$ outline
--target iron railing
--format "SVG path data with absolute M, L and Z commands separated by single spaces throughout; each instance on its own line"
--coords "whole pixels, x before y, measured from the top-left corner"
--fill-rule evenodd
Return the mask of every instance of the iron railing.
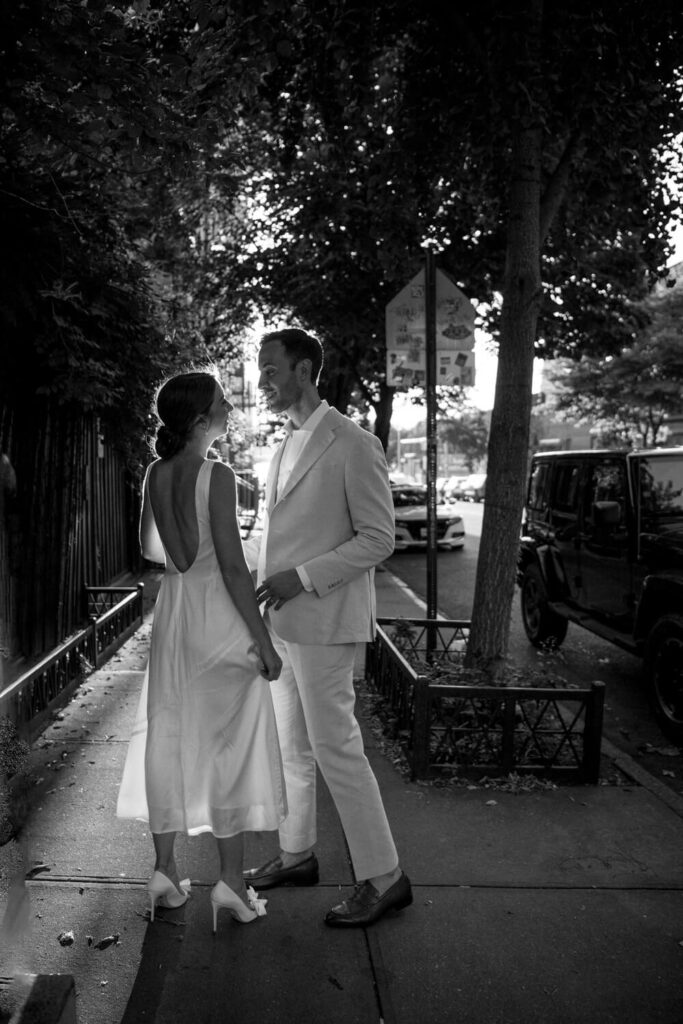
M 140 583 L 135 587 L 86 587 L 86 599 L 90 620 L 89 624 L 57 647 L 6 687 L 0 694 L 0 715 L 8 718 L 14 725 L 20 737 L 32 743 L 43 730 L 54 713 L 66 705 L 83 678 L 100 666 L 129 638 L 142 623 L 144 585 Z
M 469 632 L 469 622 L 455 620 L 393 619 L 379 618 L 376 640 L 367 646 L 366 679 L 386 701 L 390 709 L 392 736 L 402 741 L 414 778 L 528 773 L 595 784 L 599 780 L 604 684 L 596 683 L 585 689 L 551 686 L 502 686 L 457 684 L 448 670 L 462 665 Z

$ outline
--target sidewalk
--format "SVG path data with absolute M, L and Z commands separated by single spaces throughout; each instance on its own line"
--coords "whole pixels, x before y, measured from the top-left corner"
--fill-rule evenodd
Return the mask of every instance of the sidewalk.
M 148 649 L 150 614 L 141 629 L 106 666 L 88 678 L 72 703 L 36 744 L 32 754 L 35 799 L 27 830 L 29 867 L 44 865 L 28 882 L 31 904 L 28 934 L 22 943 L 0 953 L 0 977 L 16 970 L 75 976 L 79 1024 L 224 1024 L 564 1024 L 672 1024 L 683 1019 L 683 801 L 663 801 L 641 768 L 641 779 L 618 786 L 572 787 L 515 794 L 480 788 L 450 789 L 406 782 L 384 755 L 368 721 L 361 718 L 368 754 L 377 775 L 404 867 L 414 884 L 414 906 L 365 930 L 335 931 L 321 923 L 325 912 L 353 880 L 339 824 L 325 786 L 320 784 L 318 856 L 322 875 L 317 888 L 271 890 L 266 918 L 246 927 L 220 915 L 217 937 L 212 937 L 209 892 L 218 871 L 211 837 L 179 838 L 177 860 L 192 880 L 192 899 L 180 910 L 162 912 L 149 924 L 145 886 L 151 869 L 151 840 L 144 825 L 115 818 L 116 797 Z M 378 610 L 384 616 L 423 614 L 413 594 L 388 572 L 377 572 Z M 16 844 L 0 848 L 0 914 L 6 901 L 8 878 L 21 859 Z M 276 849 L 276 836 L 268 834 L 248 840 L 247 864 L 262 862 Z M 60 946 L 59 934 L 73 930 L 73 944 Z

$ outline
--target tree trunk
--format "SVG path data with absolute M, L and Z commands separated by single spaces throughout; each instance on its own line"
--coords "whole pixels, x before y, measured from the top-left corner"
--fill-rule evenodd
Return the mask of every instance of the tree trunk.
M 379 438 L 386 453 L 388 445 L 395 388 L 387 386 L 385 382 L 380 383 L 380 392 L 378 401 L 374 402 L 373 406 L 376 415 L 375 428 L 375 433 Z
M 467 661 L 484 669 L 494 680 L 501 679 L 505 669 L 527 469 L 534 351 L 541 294 L 540 259 L 540 231 L 542 129 L 531 101 L 527 100 L 512 133 L 512 170 L 500 342 L 495 397 L 489 439 L 486 496 Z M 531 0 L 529 21 L 520 43 L 520 96 L 534 97 L 533 74 L 537 64 L 537 46 L 542 4 Z

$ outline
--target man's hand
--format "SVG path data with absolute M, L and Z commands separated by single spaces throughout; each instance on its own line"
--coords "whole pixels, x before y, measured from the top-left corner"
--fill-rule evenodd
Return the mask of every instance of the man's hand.
M 256 595 L 259 603 L 265 602 L 265 608 L 273 607 L 276 611 L 285 603 L 296 596 L 304 590 L 301 580 L 295 569 L 291 569 L 276 573 L 263 581 L 256 591 Z

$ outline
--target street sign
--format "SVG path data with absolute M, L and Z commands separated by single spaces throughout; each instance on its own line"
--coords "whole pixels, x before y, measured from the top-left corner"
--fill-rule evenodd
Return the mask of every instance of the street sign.
M 436 385 L 460 384 L 466 386 L 474 384 L 474 340 L 475 311 L 470 301 L 444 272 L 436 268 L 434 253 L 426 251 L 424 268 L 386 305 L 387 384 L 396 387 L 423 386 L 425 390 L 427 421 L 426 479 L 427 483 L 427 617 L 429 621 L 426 634 L 427 659 L 430 660 L 436 644 L 437 586 L 436 482 L 437 458 Z
M 426 348 L 425 273 L 424 268 L 404 287 L 386 307 L 387 384 L 396 387 L 424 386 L 426 382 Z M 474 347 L 474 333 L 475 309 L 467 297 L 443 271 L 436 269 L 435 341 L 436 359 L 436 384 L 472 386 L 475 378 Z

